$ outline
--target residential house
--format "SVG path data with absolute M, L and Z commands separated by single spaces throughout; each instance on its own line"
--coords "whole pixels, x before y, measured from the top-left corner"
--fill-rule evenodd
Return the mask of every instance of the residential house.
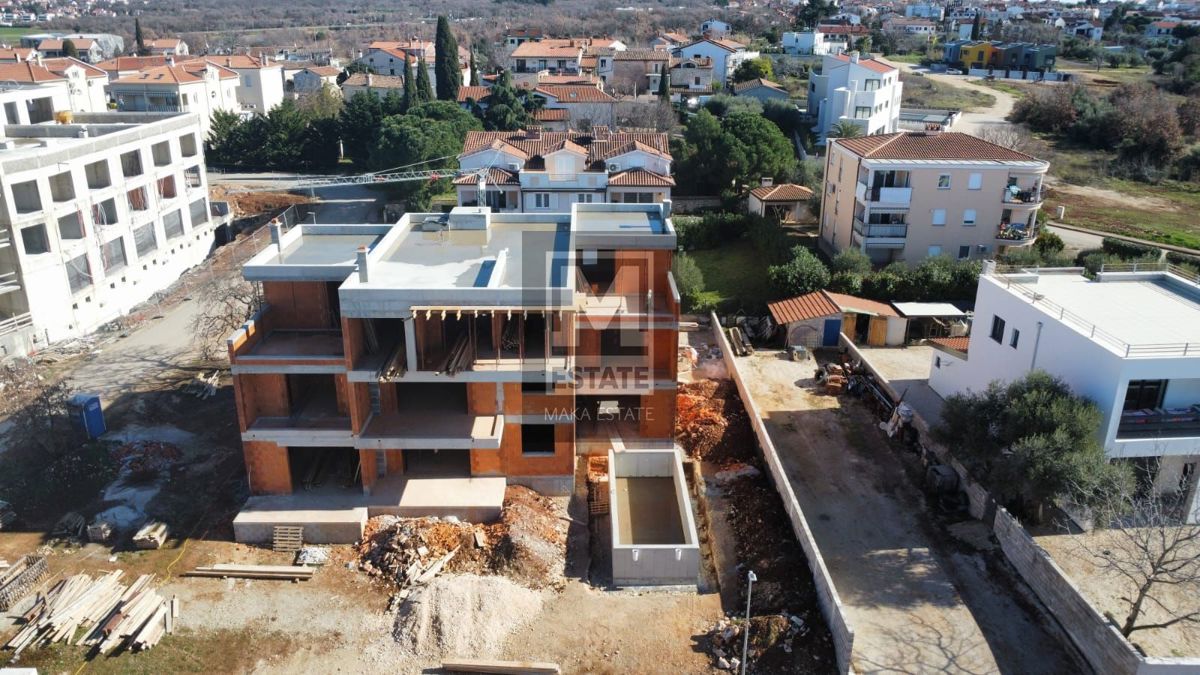
M 599 62 L 596 72 L 607 88 L 617 93 L 635 96 L 641 94 L 658 91 L 659 81 L 663 73 L 670 69 L 671 56 L 667 51 L 648 49 L 631 49 L 620 51 L 608 51 L 597 54 Z
M 330 66 L 309 66 L 298 71 L 292 78 L 293 87 L 292 91 L 299 96 L 319 92 L 326 85 L 337 88 L 337 79 L 343 70 Z
M 20 46 L 24 48 L 37 48 L 46 56 L 64 56 L 61 52 L 62 40 L 69 39 L 73 41 L 80 55 L 81 60 L 89 60 L 84 58 L 85 54 L 96 58 L 92 63 L 106 59 L 110 59 L 125 52 L 124 38 L 118 35 L 103 33 L 38 33 L 23 35 L 20 39 Z M 48 53 L 39 47 L 42 42 L 50 40 L 49 46 L 57 48 L 55 53 Z M 98 52 L 93 51 L 92 47 L 98 47 Z M 86 48 L 81 44 L 87 44 Z
M 818 24 L 816 31 L 822 34 L 824 42 L 827 46 L 826 54 L 839 54 L 855 50 L 857 41 L 870 36 L 871 30 L 866 26 L 856 23 Z
M 191 112 L 199 116 L 203 136 L 207 136 L 213 114 L 219 110 L 232 113 L 241 113 L 242 109 L 236 95 L 239 78 L 237 72 L 201 59 L 142 70 L 110 81 L 108 85 L 108 96 L 121 112 Z
M 376 74 L 405 77 L 404 68 L 406 56 L 414 67 L 420 63 L 425 65 L 432 86 L 436 87 L 436 51 L 434 42 L 415 38 L 405 41 L 376 41 L 369 44 L 367 52 L 355 60 L 370 66 Z M 461 81 L 465 83 L 470 81 L 470 51 L 460 45 L 458 53 Z
M 669 51 L 673 51 L 681 48 L 692 41 L 691 37 L 684 33 L 676 32 L 664 32 L 659 35 L 650 41 L 650 45 L 654 49 Z
M 813 55 L 838 54 L 845 51 L 845 41 L 827 41 L 826 33 L 819 29 L 799 32 L 783 32 L 781 46 L 786 54 Z
M 54 120 L 56 112 L 72 110 L 67 78 L 35 62 L 26 61 L 18 63 L 0 63 L 0 82 L 12 83 L 17 85 L 4 87 L 0 92 L 0 104 L 4 108 L 3 123 L 10 125 L 25 125 L 46 123 Z
M 1001 50 L 992 42 L 975 42 L 960 46 L 959 57 L 962 64 L 968 69 L 992 69 L 1000 66 Z
M 992 382 L 1009 383 L 1039 369 L 1064 380 L 1076 394 L 1095 402 L 1104 417 L 1096 434 L 1110 460 L 1128 462 L 1146 471 L 1155 492 L 1180 499 L 1187 523 L 1200 522 L 1200 498 L 1196 471 L 1200 451 L 1200 277 L 1174 266 L 1146 264 L 1105 267 L 1091 279 L 1076 269 L 1003 269 L 986 261 L 976 294 L 974 319 L 966 349 L 935 346 L 928 384 L 943 397 L 968 391 L 981 392 Z
M 525 28 L 521 28 L 510 31 L 505 35 L 504 42 L 506 51 L 510 53 L 521 44 L 531 41 L 537 41 L 546 37 L 542 32 Z
M 75 37 L 55 38 L 45 39 L 38 42 L 36 48 L 43 56 L 51 58 L 68 56 L 65 45 L 68 41 L 73 44 L 79 59 L 88 63 L 97 63 L 105 59 L 103 50 L 99 42 L 89 38 Z
M 757 78 L 749 81 L 737 83 L 733 87 L 735 95 L 755 98 L 765 103 L 768 100 L 788 100 L 791 96 L 782 85 L 764 78 Z
M 830 132 L 838 123 L 847 121 L 859 127 L 863 135 L 885 134 L 897 131 L 901 104 L 902 86 L 897 69 L 878 60 L 861 58 L 857 51 L 846 55 L 824 55 L 821 73 L 811 75 L 808 102 L 808 113 L 817 120 L 812 130 L 818 134 L 818 144 L 824 144 Z
M 673 185 L 668 137 L 666 133 L 610 131 L 602 126 L 587 131 L 547 132 L 537 129 L 509 132 L 469 132 L 459 162 L 461 177 L 455 180 L 459 206 L 488 206 L 497 211 L 554 212 L 571 210 L 572 204 L 609 202 L 632 203 L 655 203 L 669 199 Z
M 947 255 L 961 259 L 990 258 L 1011 248 L 1031 246 L 1038 234 L 1037 215 L 1043 200 L 1042 184 L 1050 163 L 966 134 L 954 132 L 900 132 L 895 134 L 829 139 L 825 170 L 825 195 L 821 202 L 820 235 L 821 245 L 834 253 L 853 247 L 866 253 L 878 266 L 898 261 L 914 264 L 928 257 Z
M 106 85 L 109 77 L 105 71 L 95 66 L 70 57 L 40 59 L 42 66 L 66 79 L 71 110 L 75 112 L 105 112 L 108 108 Z
M 4 291 L 0 296 L 0 355 L 24 355 L 57 341 L 87 334 L 119 317 L 177 281 L 182 273 L 206 258 L 214 243 L 214 231 L 228 221 L 227 216 L 215 216 L 208 200 L 200 120 L 195 114 L 144 114 L 135 118 L 109 113 L 76 113 L 72 122 L 54 125 L 20 123 L 3 125 L 4 144 L 0 151 L 0 226 L 0 274 Z
M 1178 21 L 1160 20 L 1148 23 L 1145 27 L 1144 32 L 1144 36 L 1148 39 L 1172 39 L 1174 29 L 1182 24 Z
M 587 41 L 582 39 L 547 39 L 543 40 L 523 42 L 509 55 L 508 68 L 515 73 L 537 73 L 543 71 L 559 74 L 576 74 L 581 72 L 583 56 Z
M 524 485 L 554 496 L 575 492 L 576 467 L 590 455 L 645 458 L 652 449 L 679 463 L 674 434 L 680 296 L 669 269 L 677 244 L 668 204 L 580 204 L 569 212 L 549 211 L 535 216 L 459 207 L 448 213 L 408 213 L 392 225 L 295 226 L 243 267 L 244 278 L 263 287 L 264 308 L 229 338 L 228 346 L 250 498 L 234 522 L 234 538 L 244 542 L 269 542 L 275 525 L 304 525 L 306 543 L 350 543 L 361 539 L 366 518 L 384 512 L 409 516 L 450 515 L 477 522 L 499 518 L 507 485 Z M 300 498 L 307 476 L 329 477 L 322 492 L 346 508 L 352 517 L 313 524 L 314 513 Z M 672 503 L 688 504 L 680 470 Z M 647 547 L 633 564 L 649 565 L 656 554 Z M 662 548 L 673 561 L 679 548 Z
M 920 18 L 908 18 L 894 15 L 883 21 L 882 28 L 885 32 L 922 37 L 927 40 L 932 40 L 938 31 L 938 25 L 931 20 Z
M 704 38 L 688 44 L 679 50 L 679 57 L 685 59 L 693 59 L 702 58 L 707 59 L 712 63 L 713 73 L 713 80 L 724 87 L 734 71 L 743 61 L 756 58 L 761 54 L 756 51 L 748 51 L 744 45 L 728 39 L 710 39 Z
M 1084 38 L 1093 42 L 1100 42 L 1103 36 L 1104 30 L 1102 22 L 1094 20 L 1080 20 L 1067 23 L 1063 30 L 1064 35 Z
M 190 54 L 190 49 L 186 42 L 179 38 L 159 38 L 146 42 L 146 49 L 150 55 L 173 56 L 185 56 Z
M 134 75 L 143 70 L 167 65 L 170 58 L 177 63 L 187 59 L 175 59 L 164 56 L 119 56 L 93 64 L 107 73 L 110 81 L 124 77 Z
M 932 3 L 919 4 L 915 3 L 906 5 L 904 9 L 905 16 L 911 18 L 921 18 L 936 21 L 941 21 L 944 16 L 944 10 L 943 6 Z
M 712 39 L 720 39 L 729 35 L 731 29 L 728 23 L 715 19 L 711 19 L 701 23 L 699 31 L 699 35 Z
M 381 99 L 385 98 L 391 92 L 403 96 L 403 78 L 398 76 L 381 75 L 369 73 L 354 73 L 342 82 L 341 88 L 345 99 L 349 100 L 359 93 L 372 93 Z
M 678 58 L 672 59 L 669 82 L 672 94 L 684 96 L 695 94 L 711 93 L 713 89 L 713 67 L 710 59 L 701 57 L 699 58 Z
M 770 178 L 765 178 L 762 185 L 751 190 L 748 199 L 748 210 L 751 214 L 775 219 L 780 222 L 792 223 L 801 221 L 810 216 L 809 205 L 813 195 L 812 190 L 802 185 L 787 183 L 775 185 Z
M 536 87 L 532 92 L 541 104 L 533 113 L 534 118 L 543 129 L 549 131 L 586 130 L 596 126 L 610 126 L 615 122 L 614 106 L 618 100 L 595 84 L 557 85 L 547 84 Z M 483 86 L 466 86 L 459 88 L 458 99 L 459 105 L 468 111 L 477 106 L 485 110 L 490 103 L 491 88 Z
M 242 54 L 234 55 L 205 57 L 210 61 L 235 72 L 238 76 L 236 91 L 237 100 L 242 110 L 254 113 L 266 114 L 284 101 L 284 81 L 282 64 L 267 57 L 261 58 Z
M 10 48 L 0 47 L 0 62 L 12 62 L 35 61 L 39 54 L 36 49 L 30 48 Z

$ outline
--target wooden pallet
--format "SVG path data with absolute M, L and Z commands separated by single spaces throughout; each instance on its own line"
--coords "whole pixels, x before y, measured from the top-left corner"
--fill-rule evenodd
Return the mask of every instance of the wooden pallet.
M 303 545 L 303 526 L 292 526 L 278 525 L 274 527 L 273 536 L 273 550 L 277 552 L 297 552 Z

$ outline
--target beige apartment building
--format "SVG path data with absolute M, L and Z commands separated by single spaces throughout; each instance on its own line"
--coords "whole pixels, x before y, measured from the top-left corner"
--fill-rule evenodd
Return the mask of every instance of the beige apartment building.
M 947 255 L 957 258 L 991 258 L 1009 248 L 1031 246 L 1038 234 L 1036 216 L 1043 199 L 1042 184 L 1050 163 L 961 132 L 902 132 L 864 137 L 831 139 L 827 147 L 824 195 L 821 206 L 820 229 L 821 245 L 835 253 L 855 246 L 880 265 L 898 261 L 915 263 L 934 255 Z

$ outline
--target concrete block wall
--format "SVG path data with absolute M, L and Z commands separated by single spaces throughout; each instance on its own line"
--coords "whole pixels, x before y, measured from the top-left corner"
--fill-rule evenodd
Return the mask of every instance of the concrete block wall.
M 819 605 L 832 634 L 839 670 L 842 674 L 852 672 L 852 659 L 854 631 L 846 616 L 838 593 L 799 503 L 785 472 L 758 408 L 745 384 L 734 355 L 715 313 L 710 316 L 715 339 L 720 348 L 728 371 L 733 378 L 744 403 L 774 484 L 780 495 L 796 536 L 804 551 L 816 587 Z

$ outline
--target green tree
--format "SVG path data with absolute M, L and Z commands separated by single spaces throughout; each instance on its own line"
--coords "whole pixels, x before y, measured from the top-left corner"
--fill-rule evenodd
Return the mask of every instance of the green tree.
M 981 34 L 981 15 L 979 11 L 976 11 L 972 24 L 971 31 L 971 40 L 979 41 Z
M 416 82 L 415 99 L 417 103 L 423 103 L 436 100 L 431 85 L 428 66 L 423 59 L 417 59 L 414 65 L 416 72 Z
M 858 248 L 847 248 L 833 257 L 830 263 L 830 271 L 835 274 L 843 272 L 863 276 L 872 272 L 872 264 L 869 257 Z
M 381 101 L 381 113 L 383 117 L 387 117 L 400 114 L 404 114 L 407 110 L 403 97 L 394 89 L 390 89 Z
M 829 270 L 810 250 L 802 246 L 797 246 L 792 249 L 792 259 L 785 264 L 770 266 L 766 272 L 776 299 L 802 295 L 822 289 L 829 285 L 831 278 Z
M 481 77 L 476 62 L 474 49 L 471 49 L 470 54 L 469 66 L 470 74 L 470 86 L 480 86 L 481 82 Z
M 758 185 L 761 178 L 770 176 L 777 182 L 785 182 L 795 170 L 796 160 L 792 144 L 774 124 L 760 115 L 744 113 L 735 113 L 724 118 L 721 125 L 725 133 L 725 154 L 721 159 L 729 164 L 735 184 L 744 183 Z
M 422 119 L 433 120 L 449 124 L 456 136 L 464 138 L 469 131 L 482 130 L 482 124 L 477 118 L 456 103 L 448 101 L 435 101 L 419 105 L 408 111 L 409 115 Z
M 688 121 L 683 137 L 672 141 L 672 154 L 675 160 L 675 171 L 678 178 L 678 185 L 686 192 L 703 195 L 717 194 L 729 188 L 732 180 L 721 154 L 725 137 L 720 121 L 706 110 L 702 109 Z
M 803 3 L 797 8 L 795 18 L 795 24 L 797 28 L 815 28 L 822 20 L 831 16 L 837 11 L 836 5 L 829 0 L 810 0 L 809 2 Z
M 327 118 L 336 118 L 343 107 L 344 99 L 335 86 L 324 82 L 320 90 L 304 96 L 297 102 L 300 107 L 310 119 Z
M 1043 230 L 1038 235 L 1038 237 L 1032 248 L 1043 258 L 1049 258 L 1062 252 L 1065 247 L 1065 243 L 1061 237 L 1056 233 Z
M 462 75 L 459 63 L 458 44 L 454 36 L 447 18 L 443 15 L 438 15 L 435 42 L 435 75 L 438 100 L 456 102 L 458 95 L 458 91 L 462 84 Z
M 862 132 L 861 127 L 848 120 L 842 120 L 831 127 L 828 136 L 832 138 L 856 138 L 862 136 Z
M 205 155 L 209 162 L 215 164 L 235 164 L 238 160 L 241 149 L 233 146 L 235 139 L 235 130 L 242 124 L 242 120 L 237 113 L 218 109 L 213 114 L 211 118 L 209 133 L 205 141 Z
M 62 43 L 62 49 L 64 56 L 72 58 L 78 58 L 79 54 L 78 50 L 73 40 L 69 39 L 65 39 Z
M 149 54 L 149 50 L 146 46 L 142 29 L 140 25 L 140 20 L 135 18 L 135 35 L 136 55 L 141 56 L 145 56 Z
M 380 100 L 374 93 L 358 92 L 344 105 L 338 119 L 345 154 L 361 168 L 366 165 L 380 123 L 383 118 Z
M 455 123 L 425 118 L 416 115 L 400 115 L 385 118 L 380 126 L 378 140 L 371 149 L 370 166 L 375 170 L 397 166 L 418 164 L 444 157 L 453 157 L 462 151 L 464 138 L 456 132 Z M 448 177 L 435 181 L 401 183 L 397 190 L 406 201 L 409 210 L 420 210 L 428 207 L 430 197 L 449 188 L 450 182 Z
M 685 253 L 679 253 L 674 258 L 672 266 L 672 272 L 681 296 L 691 299 L 695 297 L 704 290 L 705 284 L 702 271 L 692 258 Z
M 733 82 L 738 83 L 748 81 L 760 78 L 769 79 L 773 78 L 773 70 L 771 62 L 769 58 L 764 56 L 756 58 L 744 60 L 738 65 L 733 74 Z
M 406 52 L 404 63 L 404 72 L 402 106 L 405 111 L 419 104 L 416 81 L 414 75 L 410 58 Z
M 957 458 L 964 463 L 972 475 L 983 482 L 999 501 L 1017 512 L 1036 519 L 1042 508 L 1063 497 L 1070 497 L 1088 505 L 1105 506 L 1095 501 L 1106 494 L 1118 493 L 1133 480 L 1127 465 L 1108 462 L 1095 433 L 1102 423 L 1103 415 L 1094 403 L 1073 393 L 1065 382 L 1042 371 L 1035 371 L 1006 385 L 994 381 L 984 392 L 953 395 L 945 400 L 941 424 L 934 431 L 935 438 L 955 449 Z
M 529 123 L 530 117 L 521 99 L 517 93 L 512 83 L 511 76 L 507 71 L 501 71 L 488 97 L 488 108 L 479 113 L 485 129 L 492 131 L 507 131 L 516 130 L 524 127 Z
M 266 114 L 267 123 L 264 130 L 266 134 L 261 143 L 261 165 L 271 167 L 286 167 L 297 166 L 302 164 L 303 142 L 309 122 L 293 100 L 286 99 Z
M 659 85 L 657 93 L 658 97 L 663 100 L 668 101 L 670 100 L 670 74 L 668 69 L 662 73 L 659 79 Z
M 340 124 L 336 116 L 314 118 L 310 120 L 302 138 L 301 151 L 300 156 L 302 165 L 308 168 L 324 170 L 334 169 L 337 165 L 339 158 Z

